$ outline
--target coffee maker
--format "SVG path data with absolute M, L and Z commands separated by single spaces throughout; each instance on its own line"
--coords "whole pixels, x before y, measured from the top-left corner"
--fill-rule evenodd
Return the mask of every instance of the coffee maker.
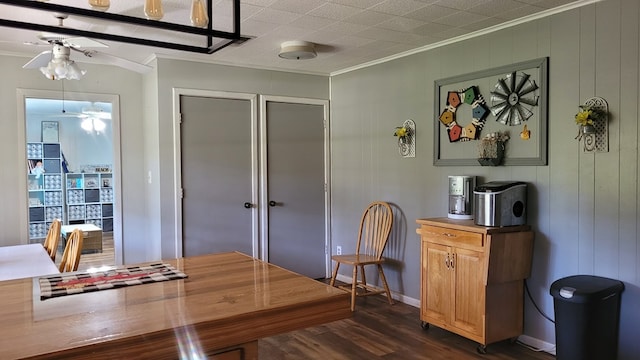
M 473 200 L 475 184 L 475 176 L 448 176 L 449 184 L 449 199 L 448 218 L 457 219 L 473 219 Z

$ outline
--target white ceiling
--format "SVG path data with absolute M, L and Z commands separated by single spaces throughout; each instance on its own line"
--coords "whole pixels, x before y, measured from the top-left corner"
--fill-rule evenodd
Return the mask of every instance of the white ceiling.
M 598 0 L 330 0 L 241 0 L 241 35 L 252 38 L 241 44 L 235 44 L 212 54 L 201 54 L 100 40 L 110 47 L 98 51 L 142 63 L 147 62 L 155 56 L 316 74 L 333 74 L 382 59 L 433 47 L 500 27 L 591 3 Z M 203 40 L 190 35 L 168 33 L 141 26 L 133 27 L 71 15 L 63 24 L 68 27 L 97 32 L 103 32 L 204 46 Z M 0 53 L 33 56 L 49 47 L 22 44 L 37 41 L 38 32 L 0 27 Z M 0 18 L 56 26 L 58 21 L 49 13 L 0 4 Z M 303 40 L 315 43 L 318 57 L 308 60 L 286 60 L 278 57 L 280 43 L 291 40 Z M 166 16 L 161 20 L 188 25 L 191 0 L 162 0 Z M 232 32 L 231 13 L 231 0 L 214 0 L 214 29 Z M 110 12 L 132 16 L 144 17 L 142 0 L 111 0 Z M 79 0 L 49 0 L 50 3 L 87 7 L 87 2 Z M 72 52 L 72 58 L 78 62 L 89 61 L 81 54 Z

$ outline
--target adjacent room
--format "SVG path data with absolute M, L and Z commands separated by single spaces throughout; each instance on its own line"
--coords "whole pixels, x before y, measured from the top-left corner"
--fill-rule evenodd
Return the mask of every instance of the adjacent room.
M 0 67 L 6 70 L 0 85 L 2 165 L 0 213 L 0 289 L 0 318 L 8 323 L 0 342 L 0 359 L 82 359 L 90 357 L 144 359 L 640 359 L 640 306 L 640 2 L 633 0 L 152 0 L 24 1 L 0 0 Z

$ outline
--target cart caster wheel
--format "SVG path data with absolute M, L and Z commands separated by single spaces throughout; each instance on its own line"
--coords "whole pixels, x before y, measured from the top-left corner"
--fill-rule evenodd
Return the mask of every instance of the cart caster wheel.
M 487 352 L 487 350 L 486 345 L 479 345 L 477 348 L 477 352 L 480 354 L 486 354 Z
M 427 330 L 429 327 L 429 323 L 422 321 L 421 323 L 421 327 L 423 330 Z

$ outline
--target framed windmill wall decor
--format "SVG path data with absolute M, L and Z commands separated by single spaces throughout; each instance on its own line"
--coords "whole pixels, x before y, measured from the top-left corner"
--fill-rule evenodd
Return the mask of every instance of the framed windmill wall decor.
M 457 166 L 478 165 L 477 150 L 479 140 L 486 134 L 499 132 L 509 134 L 512 140 L 506 147 L 503 165 L 547 165 L 548 57 L 537 59 L 434 81 L 434 166 Z

